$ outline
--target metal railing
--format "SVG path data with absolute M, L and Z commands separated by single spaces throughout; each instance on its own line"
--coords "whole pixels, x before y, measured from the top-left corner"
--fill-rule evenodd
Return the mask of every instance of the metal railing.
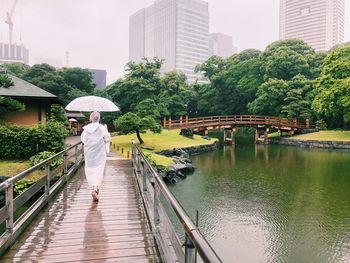
M 5 205 L 0 208 L 0 224 L 6 223 L 6 230 L 0 237 L 0 256 L 5 252 L 7 248 L 13 244 L 26 227 L 40 210 L 46 205 L 51 198 L 61 187 L 84 161 L 83 146 L 81 142 L 79 142 L 32 167 L 8 179 L 0 184 L 0 193 L 5 192 Z M 33 175 L 33 171 L 37 173 L 36 177 L 40 177 L 37 181 L 15 198 L 13 198 L 13 191 L 16 183 Z M 27 210 L 17 218 L 15 219 L 16 211 L 24 205 L 31 199 L 31 204 Z M 50 163 L 60 158 L 63 158 L 63 163 L 53 170 L 50 169 Z M 36 198 L 36 195 L 39 195 L 36 200 L 32 200 Z
M 196 250 L 201 258 L 204 262 L 222 262 L 221 260 L 201 233 L 197 226 L 194 224 L 183 208 L 168 188 L 161 177 L 159 176 L 136 143 L 132 140 L 132 158 L 134 171 L 143 200 L 150 220 L 150 224 L 162 258 L 164 262 L 170 262 L 191 263 L 196 262 Z M 161 201 L 162 200 L 172 208 L 181 224 L 185 237 L 184 243 L 182 243 Z

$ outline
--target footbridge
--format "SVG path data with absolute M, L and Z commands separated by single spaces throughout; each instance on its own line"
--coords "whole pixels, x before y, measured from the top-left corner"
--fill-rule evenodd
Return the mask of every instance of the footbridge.
M 131 160 L 112 156 L 107 157 L 105 174 L 100 192 L 100 202 L 92 202 L 91 193 L 86 181 L 83 167 L 84 163 L 83 146 L 80 142 L 52 157 L 5 181 L 0 184 L 0 193 L 4 198 L 0 211 L 0 262 L 181 262 L 196 262 L 197 258 L 205 262 L 221 262 L 221 260 L 176 199 L 150 164 L 139 147 L 133 143 Z M 25 191 L 14 194 L 14 188 L 24 182 L 35 180 Z M 54 163 L 62 163 L 56 167 L 52 167 Z
M 258 142 L 261 133 L 264 133 L 264 144 L 268 144 L 268 133 L 270 129 L 275 129 L 281 132 L 284 131 L 288 132 L 293 135 L 296 131 L 313 128 L 311 127 L 309 119 L 302 121 L 293 118 L 293 120 L 271 116 L 249 115 L 226 115 L 222 116 L 210 116 L 206 117 L 190 118 L 187 115 L 184 119 L 182 116 L 177 120 L 168 119 L 164 116 L 163 125 L 164 129 L 179 129 L 186 128 L 191 129 L 194 131 L 203 131 L 207 135 L 209 130 L 216 129 L 223 129 L 224 133 L 224 141 L 230 141 L 233 145 L 235 142 L 236 127 L 252 127 L 256 128 L 256 132 L 255 141 Z M 231 134 L 231 138 L 228 138 L 228 130 Z

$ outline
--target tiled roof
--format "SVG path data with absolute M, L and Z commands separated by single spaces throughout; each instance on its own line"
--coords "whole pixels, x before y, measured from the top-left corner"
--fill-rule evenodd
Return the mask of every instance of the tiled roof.
M 7 74 L 12 80 L 14 84 L 14 85 L 8 88 L 0 87 L 0 96 L 19 97 L 26 97 L 45 98 L 50 98 L 57 99 L 57 96 L 54 95 L 30 83 L 26 81 L 12 75 L 8 74 Z

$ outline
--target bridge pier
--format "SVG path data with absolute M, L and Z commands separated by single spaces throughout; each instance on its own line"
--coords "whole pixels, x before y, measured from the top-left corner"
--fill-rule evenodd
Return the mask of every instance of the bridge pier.
M 264 144 L 267 145 L 268 145 L 268 136 L 269 128 L 265 128 L 264 133 Z
M 235 145 L 235 139 L 236 129 L 237 128 L 233 127 L 231 129 L 231 145 Z
M 223 141 L 224 139 L 224 143 L 226 143 L 227 139 L 227 131 L 224 127 L 223 131 L 224 133 Z
M 260 129 L 256 128 L 255 135 L 255 144 L 258 144 L 259 134 L 259 130 Z

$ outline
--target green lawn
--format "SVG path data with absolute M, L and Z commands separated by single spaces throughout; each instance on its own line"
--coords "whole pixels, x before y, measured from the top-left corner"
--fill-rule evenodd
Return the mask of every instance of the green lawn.
M 313 133 L 300 135 L 294 136 L 289 138 L 289 139 L 306 140 L 314 140 L 333 141 L 350 141 L 350 131 L 337 131 L 329 130 L 327 131 L 321 131 Z
M 164 156 L 159 155 L 154 153 L 162 150 L 169 149 L 187 147 L 193 146 L 210 144 L 214 143 L 218 139 L 206 140 L 201 138 L 201 136 L 194 135 L 194 139 L 190 139 L 179 135 L 180 130 L 163 130 L 160 134 L 149 132 L 140 135 L 144 141 L 144 144 L 141 146 L 149 146 L 155 149 L 151 151 L 145 149 L 143 150 L 146 155 L 150 155 L 150 158 L 156 161 L 157 164 L 166 166 L 172 163 L 172 159 Z M 131 140 L 134 139 L 138 144 L 138 141 L 135 134 L 128 135 L 123 135 L 117 136 L 112 138 L 112 143 L 115 145 L 110 149 L 120 155 L 127 157 L 127 153 L 129 152 L 129 156 L 131 159 Z M 120 152 L 123 147 L 123 154 Z M 117 146 L 119 146 L 119 151 L 117 151 Z
M 30 162 L 25 160 L 0 160 L 0 176 L 6 176 L 10 177 L 14 176 L 23 171 L 31 167 Z M 26 179 L 36 179 L 41 177 L 44 171 L 38 170 L 34 172 Z

